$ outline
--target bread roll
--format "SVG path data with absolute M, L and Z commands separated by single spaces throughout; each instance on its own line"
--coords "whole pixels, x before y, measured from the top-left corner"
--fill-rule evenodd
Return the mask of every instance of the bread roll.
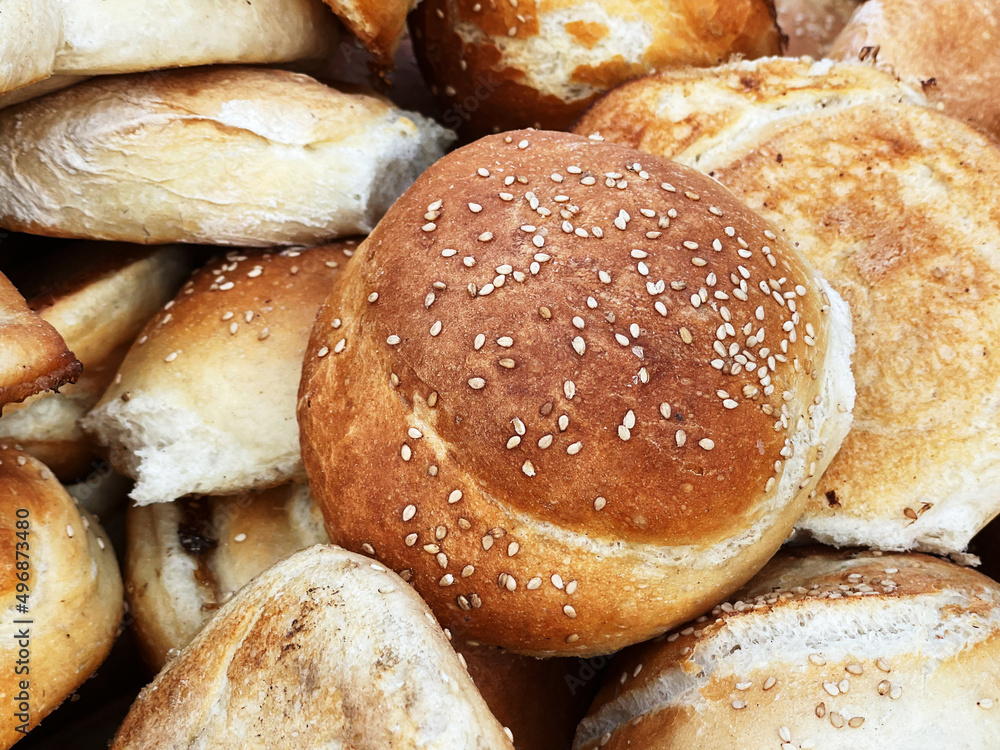
M 444 109 L 444 124 L 472 136 L 529 126 L 566 131 L 591 102 L 622 81 L 660 69 L 690 65 L 714 65 L 735 56 L 755 56 L 779 54 L 781 41 L 772 0 L 656 0 L 644 3 L 609 0 L 561 2 L 542 0 L 524 6 L 506 2 L 472 3 L 453 0 L 423 0 L 412 18 L 411 30 L 419 57 Z
M 277 70 L 221 67 L 96 79 L 0 112 L 0 226 L 38 234 L 143 243 L 188 242 L 235 245 L 316 244 L 328 238 L 368 232 L 395 199 L 450 141 L 449 133 L 428 119 L 398 110 L 378 97 L 338 92 L 302 75 Z
M 304 478 L 294 409 L 303 356 L 312 323 L 339 265 L 353 253 L 353 240 L 322 248 L 287 250 L 283 252 L 233 251 L 206 264 L 146 327 L 125 358 L 111 386 L 81 426 L 108 451 L 116 470 L 137 480 L 131 496 L 141 505 L 169 501 L 190 494 L 237 494 Z
M 829 47 L 863 0 L 775 0 L 778 24 L 788 40 L 786 54 L 792 57 L 807 55 L 817 58 L 825 57 Z
M 1000 138 L 1000 105 L 996 93 L 1000 85 L 1000 5 L 994 0 L 870 0 L 860 7 L 832 45 L 830 53 L 831 58 L 847 61 L 868 60 L 898 76 L 911 87 L 922 88 L 931 101 L 939 104 L 942 110 Z
M 265 571 L 221 608 L 198 635 L 139 696 L 115 739 L 112 750 L 200 746 L 217 749 L 349 747 L 361 750 L 401 749 L 511 748 L 509 740 L 488 709 L 424 602 L 404 582 L 374 561 L 330 546 L 316 546 L 298 553 Z
M 177 247 L 150 248 L 99 243 L 74 243 L 46 252 L 35 251 L 19 259 L 18 264 L 8 270 L 11 279 L 27 297 L 28 306 L 56 329 L 83 365 L 84 373 L 76 384 L 63 387 L 59 393 L 39 394 L 17 406 L 9 407 L 0 424 L 0 437 L 18 443 L 29 453 L 46 463 L 61 480 L 70 481 L 88 473 L 95 458 L 91 446 L 76 422 L 93 407 L 109 385 L 125 353 L 149 319 L 176 293 L 191 264 L 186 250 Z
M 522 131 L 486 138 L 438 161 L 396 204 L 337 282 L 318 319 L 306 355 L 299 405 L 305 465 L 334 542 L 373 554 L 408 577 L 445 625 L 487 644 L 536 655 L 605 653 L 644 640 L 708 608 L 744 582 L 779 548 L 850 424 L 854 393 L 848 362 L 853 345 L 847 308 L 791 246 L 717 184 L 689 169 L 627 149 L 561 133 Z
M 981 750 L 994 746 L 1000 729 L 1000 636 L 1000 586 L 974 571 L 920 554 L 887 555 L 865 552 L 839 553 L 814 549 L 780 554 L 728 603 L 666 638 L 623 654 L 577 733 L 575 750 L 640 750 L 720 747 L 757 748 L 822 748 L 826 750 L 875 750 L 883 748 Z
M 337 22 L 319 0 L 256 0 L 252 3 L 226 3 L 189 0 L 10 0 L 4 3 L 3 24 L 0 28 L 0 93 L 14 91 L 47 78 L 133 72 L 221 63 L 278 63 L 325 56 L 337 47 Z
M 278 561 L 308 546 L 328 542 L 321 514 L 313 503 L 306 485 L 287 484 L 270 490 L 227 497 L 188 498 L 169 503 L 130 507 L 127 514 L 127 544 L 125 586 L 138 643 L 148 664 L 156 671 L 192 640 L 207 619 L 243 585 Z
M 7 715 L 0 725 L 0 747 L 9 748 L 57 707 L 81 685 L 105 659 L 117 635 L 123 611 L 122 584 L 115 555 L 105 533 L 91 516 L 81 509 L 43 464 L 4 443 L 0 443 L 0 535 L 3 551 L 0 557 L 0 577 L 7 632 L 0 653 L 6 668 L 0 671 L 0 698 L 6 706 Z M 17 715 L 24 712 L 22 702 L 28 703 L 27 717 Z M 24 604 L 26 612 L 15 609 Z M 29 671 L 16 671 L 19 665 Z
M 747 204 L 783 228 L 851 305 L 859 348 L 853 365 L 859 393 L 853 430 L 818 487 L 800 527 L 824 543 L 949 552 L 959 550 L 1000 510 L 1000 384 L 991 364 L 1000 332 L 1000 209 L 993 186 L 1000 180 L 1000 152 L 992 142 L 967 126 L 921 105 L 923 97 L 866 66 L 767 60 L 702 71 L 667 74 L 623 87 L 596 106 L 579 125 L 581 132 L 599 131 L 608 139 L 697 166 L 735 191 Z
M 68 383 L 77 382 L 82 370 L 80 362 L 67 347 L 65 342 L 53 326 L 32 312 L 23 297 L 4 275 L 0 273 L 0 409 L 7 404 L 18 402 L 43 391 L 55 390 Z

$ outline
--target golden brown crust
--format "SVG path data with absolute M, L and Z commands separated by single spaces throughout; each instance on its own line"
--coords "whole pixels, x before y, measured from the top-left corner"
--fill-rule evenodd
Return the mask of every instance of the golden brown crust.
M 737 55 L 752 57 L 779 54 L 781 42 L 772 0 L 654 0 L 639 4 L 617 0 L 583 3 L 572 0 L 530 0 L 518 3 L 481 3 L 470 0 L 424 0 L 413 14 L 411 28 L 418 57 L 444 109 L 444 124 L 471 137 L 524 127 L 567 130 L 582 112 L 603 93 L 627 79 L 661 69 L 688 65 L 711 66 Z
M 994 0 L 870 0 L 861 6 L 830 48 L 829 54 L 832 59 L 848 61 L 869 60 L 893 73 L 915 88 L 921 88 L 931 101 L 940 103 L 945 111 L 996 137 L 1000 137 L 1000 101 L 996 95 L 1000 82 L 1000 8 Z
M 810 56 L 817 59 L 825 57 L 830 46 L 863 0 L 775 0 L 778 24 L 788 41 L 785 54 L 791 57 Z
M 980 747 L 1000 723 L 991 711 L 1000 689 L 993 665 L 1000 656 L 1000 586 L 976 572 L 924 555 L 799 548 L 780 553 L 743 589 L 708 615 L 656 641 L 623 652 L 612 666 L 607 679 L 577 735 L 576 750 L 595 748 L 657 750 L 673 747 L 712 746 L 778 747 L 781 742 L 812 740 L 815 746 L 840 750 L 857 747 Z
M 826 356 L 837 329 L 819 282 L 798 254 L 712 180 L 668 162 L 567 134 L 525 131 L 486 138 L 449 156 L 427 171 L 365 242 L 320 312 L 307 353 L 299 404 L 304 461 L 333 540 L 411 572 L 413 582 L 444 623 L 487 643 L 530 652 L 603 652 L 651 634 L 665 622 L 755 569 L 776 539 L 745 545 L 749 572 L 723 551 L 735 536 L 782 532 L 775 514 L 799 506 L 793 496 L 835 451 L 839 438 L 803 437 L 837 411 L 836 396 L 824 391 L 828 369 L 843 361 L 847 389 L 846 351 Z M 612 575 L 602 560 L 622 554 L 638 577 L 662 574 L 687 555 L 721 555 L 701 583 L 638 611 L 641 588 L 612 602 L 602 582 Z M 779 489 L 780 471 L 796 449 L 802 475 Z M 630 611 L 620 631 L 607 620 L 608 606 Z
M 0 605 L 15 619 L 26 619 L 32 622 L 10 625 L 13 629 L 0 650 L 0 655 L 10 667 L 0 673 L 0 695 L 15 712 L 21 679 L 29 680 L 30 720 L 9 718 L 0 725 L 0 747 L 9 747 L 22 737 L 14 728 L 24 722 L 29 730 L 51 712 L 91 675 L 106 657 L 116 637 L 123 610 L 122 587 L 116 560 L 109 540 L 93 518 L 79 507 L 45 465 L 0 441 Z M 14 673 L 20 646 L 28 647 L 30 673 Z M 28 643 L 18 643 L 17 627 L 29 631 Z M 27 603 L 27 611 L 15 615 L 15 606 Z M 17 578 L 27 570 L 27 581 Z M 27 583 L 27 595 L 18 586 Z
M 0 275 L 0 382 L 0 407 L 8 403 L 21 401 L 39 392 L 57 389 L 64 384 L 76 382 L 82 372 L 82 366 L 55 328 L 31 311 L 24 299 L 5 276 Z

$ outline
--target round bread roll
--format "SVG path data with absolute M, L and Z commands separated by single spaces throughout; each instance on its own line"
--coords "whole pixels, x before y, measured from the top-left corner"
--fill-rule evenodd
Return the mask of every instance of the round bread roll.
M 192 640 L 207 619 L 243 585 L 278 561 L 306 547 L 328 542 L 321 514 L 312 501 L 306 484 L 287 484 L 270 490 L 227 497 L 188 498 L 169 503 L 130 507 L 127 512 L 125 588 L 138 644 L 148 664 L 157 671 Z
M 437 162 L 394 206 L 338 280 L 318 319 L 307 351 L 299 402 L 304 461 L 334 542 L 375 555 L 411 581 L 445 625 L 487 644 L 536 655 L 607 653 L 648 638 L 712 606 L 748 579 L 778 549 L 850 425 L 854 394 L 849 362 L 853 342 L 846 306 L 798 253 L 726 190 L 692 170 L 628 149 L 566 134 L 523 131 L 485 138 Z
M 942 110 L 1000 138 L 1000 102 L 995 93 L 1000 87 L 1000 5 L 994 0 L 870 0 L 859 8 L 828 51 L 831 58 L 845 61 L 872 60 L 915 88 L 922 88 L 931 101 L 939 104 Z
M 34 313 L 12 283 L 0 272 L 0 409 L 9 404 L 22 401 L 35 394 L 57 389 L 66 384 L 76 382 L 81 375 L 82 365 L 53 326 Z
M 64 80 L 73 76 L 136 72 L 221 63 L 276 63 L 323 57 L 336 48 L 339 28 L 334 18 L 319 0 L 256 0 L 252 3 L 223 3 L 198 0 L 81 0 L 15 0 L 4 3 L 4 22 L 0 29 L 0 93 L 19 90 L 31 84 L 39 84 L 53 77 Z
M 817 59 L 825 56 L 834 40 L 863 0 L 775 0 L 778 24 L 788 40 L 786 54 L 793 57 L 808 55 Z
M 1000 151 L 989 139 L 961 123 L 921 105 L 923 97 L 866 66 L 768 59 L 705 71 L 666 74 L 626 86 L 597 105 L 579 125 L 580 130 L 698 167 L 735 191 L 750 206 L 781 227 L 851 305 L 859 348 L 853 365 L 859 391 L 854 426 L 798 526 L 825 544 L 958 552 L 1000 509 L 1000 381 L 991 365 L 1000 333 L 1000 206 L 995 199 L 995 185 L 1000 179 Z
M 117 635 L 123 612 L 122 584 L 115 556 L 108 538 L 92 516 L 81 509 L 42 463 L 5 443 L 0 444 L 0 534 L 3 540 L 0 570 L 7 633 L 0 654 L 6 667 L 0 674 L 0 695 L 8 714 L 0 725 L 0 747 L 11 747 L 74 692 L 106 658 Z
M 577 734 L 574 750 L 640 750 L 721 747 L 760 748 L 822 748 L 826 750 L 879 750 L 883 748 L 978 750 L 994 747 L 1000 724 L 1000 678 L 1000 586 L 979 573 L 927 556 L 801 549 L 779 555 L 733 599 L 676 633 L 622 654 Z
M 114 741 L 113 750 L 201 746 L 221 749 L 348 747 L 366 750 L 389 748 L 431 750 L 512 748 L 506 733 L 491 714 L 425 603 L 401 579 L 370 559 L 328 546 L 317 546 L 297 553 L 262 573 L 221 608 L 198 635 L 139 696 Z
M 27 298 L 28 306 L 57 330 L 85 368 L 81 378 L 73 385 L 63 387 L 58 393 L 39 394 L 16 406 L 9 407 L 0 423 L 0 437 L 17 442 L 25 451 L 43 461 L 64 482 L 88 474 L 94 460 L 92 446 L 76 423 L 94 406 L 109 385 L 125 353 L 149 319 L 176 293 L 191 265 L 187 252 L 178 247 L 151 248 L 100 243 L 76 243 L 17 259 L 19 264 L 7 270 L 11 279 Z
M 424 0 L 411 19 L 411 31 L 419 58 L 444 110 L 444 124 L 472 136 L 529 126 L 565 131 L 598 96 L 626 79 L 670 67 L 715 65 L 734 56 L 756 57 L 780 53 L 781 43 L 772 0 L 656 0 L 644 3 L 603 0 L 594 2 L 539 0 L 528 5 L 504 2 L 476 3 L 451 0 Z
M 235 66 L 95 79 L 0 112 L 0 226 L 37 234 L 143 243 L 187 242 L 236 245 L 313 244 L 334 237 L 368 232 L 422 170 L 440 156 L 451 137 L 448 131 L 420 115 L 407 113 L 372 95 L 342 93 L 301 74 Z
M 131 496 L 140 504 L 169 501 L 190 494 L 236 494 L 304 478 L 295 409 L 302 360 L 313 321 L 338 267 L 353 253 L 354 241 L 345 241 L 323 248 L 287 250 L 283 252 L 233 251 L 204 265 L 148 325 L 126 356 L 111 387 L 82 422 L 83 429 L 108 450 L 115 469 L 137 480 Z

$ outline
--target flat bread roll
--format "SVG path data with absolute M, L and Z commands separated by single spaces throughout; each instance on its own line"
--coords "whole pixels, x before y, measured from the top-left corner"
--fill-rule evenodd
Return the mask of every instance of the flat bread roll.
M 54 78 L 61 80 L 76 76 L 101 75 L 224 63 L 276 63 L 323 57 L 336 49 L 339 34 L 336 20 L 320 0 L 255 0 L 251 3 L 210 0 L 5 0 L 0 26 L 0 93 L 15 91 Z
M 48 249 L 35 246 L 24 247 L 8 272 L 33 311 L 56 328 L 83 366 L 83 374 L 75 384 L 65 386 L 57 393 L 40 394 L 7 409 L 0 423 L 0 437 L 19 444 L 27 452 L 43 461 L 63 482 L 77 479 L 90 471 L 95 458 L 91 445 L 77 423 L 95 405 L 109 385 L 129 347 L 150 318 L 176 293 L 192 265 L 187 248 L 172 246 L 157 248 L 100 243 L 71 243 Z
M 666 636 L 622 653 L 610 669 L 604 687 L 578 730 L 573 750 L 700 750 L 707 748 L 874 750 L 902 748 L 909 750 L 986 750 L 995 746 L 1000 723 L 1000 585 L 978 573 L 930 556 L 806 548 L 778 554 L 747 586 L 709 614 Z
M 1000 332 L 1000 206 L 994 197 L 1000 177 L 1000 148 L 979 132 L 926 106 L 923 96 L 868 66 L 774 59 L 663 75 L 626 85 L 600 103 L 579 123 L 578 130 L 681 161 L 710 174 L 783 229 L 851 305 L 858 348 L 853 364 L 858 391 L 853 428 L 820 484 L 798 528 L 826 544 L 949 552 L 963 550 L 976 532 L 1000 511 L 1000 377 L 994 364 Z
M 196 637 L 139 696 L 113 742 L 113 750 L 184 748 L 198 745 L 219 750 L 238 750 L 346 747 L 362 750 L 500 750 L 513 748 L 508 737 L 492 715 L 427 606 L 407 584 L 373 560 L 330 546 L 317 546 L 301 551 L 263 572 L 221 608 Z
M 355 242 L 343 241 L 327 247 L 278 251 L 233 251 L 204 265 L 148 325 L 126 356 L 110 388 L 82 423 L 83 429 L 108 450 L 116 470 L 137 480 L 131 495 L 139 504 L 170 501 L 190 494 L 236 494 L 304 479 L 295 409 L 302 361 L 314 318 L 339 268 L 353 254 Z
M 429 119 L 402 111 L 375 95 L 342 93 L 307 76 L 276 70 L 235 67 L 214 67 L 141 75 L 100 78 L 0 111 L 0 226 L 36 234 L 150 244 L 180 242 L 249 246 L 311 244 L 370 231 L 392 203 L 451 141 L 451 134 Z
M 8 667 L 0 671 L 0 696 L 8 714 L 0 725 L 0 747 L 9 748 L 70 696 L 103 662 L 115 641 L 123 613 L 122 584 L 118 564 L 107 536 L 94 519 L 76 503 L 42 463 L 0 441 L 0 596 L 6 619 L 7 636 L 0 641 L 0 658 Z M 27 671 L 19 672 L 15 668 L 26 660 Z

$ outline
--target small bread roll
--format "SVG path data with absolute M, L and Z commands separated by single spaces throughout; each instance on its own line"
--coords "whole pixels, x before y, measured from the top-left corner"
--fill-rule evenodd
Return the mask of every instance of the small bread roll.
M 9 0 L 4 3 L 4 22 L 0 29 L 0 93 L 20 90 L 35 83 L 35 95 L 42 93 L 37 84 L 66 77 L 135 72 L 221 63 L 276 63 L 323 57 L 336 48 L 338 35 L 337 22 L 319 0 L 256 0 L 252 3 L 224 3 L 193 0 L 99 0 Z
M 1000 82 L 1000 5 L 994 0 L 870 0 L 860 6 L 829 50 L 830 58 L 847 61 L 867 60 L 875 62 L 914 88 L 921 88 L 931 101 L 939 104 L 944 111 L 996 137 L 1000 137 L 1000 101 L 996 95 Z
M 37 234 L 143 243 L 187 242 L 236 245 L 314 244 L 335 237 L 368 232 L 391 204 L 451 141 L 449 132 L 422 116 L 405 112 L 372 95 L 342 93 L 306 76 L 283 71 L 240 67 L 218 67 L 145 75 L 100 78 L 0 111 L 0 226 Z
M 82 510 L 41 462 L 0 442 L 0 537 L 3 541 L 0 568 L 7 632 L 0 649 L 0 658 L 8 667 L 0 671 L 0 698 L 7 707 L 7 715 L 0 725 L 0 747 L 10 748 L 24 733 L 34 727 L 77 689 L 106 658 L 117 635 L 123 612 L 122 584 L 115 556 L 108 538 L 92 516 Z
M 775 0 L 778 24 L 788 40 L 785 53 L 792 58 L 807 55 L 818 59 L 826 56 L 829 47 L 863 0 Z
M 847 308 L 796 250 L 717 183 L 687 168 L 628 149 L 557 132 L 521 131 L 485 138 L 438 161 L 395 205 L 336 283 L 317 320 L 305 359 L 299 407 L 305 465 L 333 542 L 372 554 L 408 577 L 445 625 L 486 644 L 537 655 L 607 653 L 650 637 L 705 610 L 740 586 L 776 552 L 850 425 L 854 391 L 849 362 L 853 344 Z
M 4 275 L 0 273 L 0 410 L 5 405 L 22 401 L 35 394 L 56 389 L 68 383 L 75 383 L 81 375 L 82 365 L 53 326 L 31 311 L 24 298 Z
M 16 406 L 9 407 L 0 423 L 0 437 L 19 443 L 25 451 L 43 461 L 63 482 L 79 478 L 88 472 L 94 459 L 92 447 L 76 423 L 94 406 L 109 385 L 125 353 L 149 319 L 176 293 L 191 265 L 187 251 L 178 247 L 151 248 L 103 243 L 73 243 L 40 255 L 37 251 L 23 258 L 8 274 L 26 298 L 29 306 L 57 330 L 85 368 L 82 377 L 73 385 L 63 387 L 58 393 L 39 394 Z
M 345 241 L 323 248 L 286 250 L 282 252 L 233 251 L 206 264 L 147 326 L 126 356 L 110 388 L 80 426 L 108 450 L 115 469 L 137 480 L 131 496 L 141 505 L 169 501 L 190 494 L 237 494 L 304 478 L 294 409 L 302 359 L 313 321 L 338 267 L 353 253 L 354 241 Z
M 207 619 L 243 585 L 278 561 L 306 547 L 328 542 L 319 510 L 314 505 L 305 484 L 287 484 L 273 489 L 228 497 L 201 498 L 129 508 L 127 514 L 125 587 L 138 643 L 148 664 L 156 671 L 192 640 Z
M 877 750 L 883 748 L 977 750 L 994 747 L 1000 727 L 1000 585 L 971 570 L 920 554 L 884 555 L 877 553 L 801 549 L 779 555 L 731 600 L 678 632 L 624 653 L 613 666 L 603 689 L 577 732 L 574 750 L 692 750 L 710 747 L 767 748 L 822 748 L 826 750 Z
M 798 526 L 824 544 L 957 552 L 1000 510 L 1000 383 L 992 365 L 1000 332 L 1000 205 L 994 197 L 1000 178 L 1000 150 L 986 136 L 923 105 L 923 96 L 868 66 L 766 59 L 704 71 L 669 73 L 622 87 L 593 108 L 577 129 L 698 167 L 735 191 L 747 204 L 783 228 L 850 304 L 859 348 L 853 365 L 859 391 L 854 426 Z
M 735 56 L 756 57 L 780 53 L 781 43 L 772 0 L 656 0 L 640 3 L 611 0 L 557 2 L 542 0 L 521 6 L 510 2 L 473 3 L 450 0 L 423 0 L 412 17 L 411 30 L 419 59 L 442 104 L 445 125 L 472 137 L 526 126 L 565 131 L 600 95 L 625 80 L 665 68 L 715 65 Z
M 512 748 L 504 730 L 492 715 L 426 605 L 401 579 L 370 559 L 330 546 L 316 546 L 295 554 L 261 574 L 221 608 L 198 635 L 139 696 L 114 741 L 113 750 L 200 746 L 221 750 L 349 747 L 361 750 L 401 749 Z

